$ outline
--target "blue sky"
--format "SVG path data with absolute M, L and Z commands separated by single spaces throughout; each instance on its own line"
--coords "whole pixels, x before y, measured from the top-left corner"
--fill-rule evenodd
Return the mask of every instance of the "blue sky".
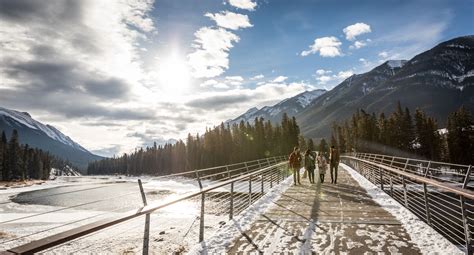
M 0 3 L 0 101 L 3 107 L 30 112 L 36 119 L 53 125 L 93 152 L 107 156 L 130 151 L 137 147 L 186 137 L 187 133 L 202 133 L 205 129 L 237 116 L 250 108 L 271 105 L 304 91 L 319 88 L 330 89 L 351 75 L 365 72 L 390 59 L 409 59 L 441 42 L 459 36 L 473 34 L 474 0 L 386 1 L 206 0 L 85 0 L 79 1 L 57 0 L 32 1 L 28 0 L 5 0 Z

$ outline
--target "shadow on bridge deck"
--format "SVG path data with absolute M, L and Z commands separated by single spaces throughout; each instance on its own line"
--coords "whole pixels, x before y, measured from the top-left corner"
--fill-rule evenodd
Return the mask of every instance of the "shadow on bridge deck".
M 342 252 L 351 254 L 378 253 L 389 253 L 420 254 L 419 249 L 412 243 L 408 234 L 398 220 L 372 200 L 368 193 L 341 167 L 339 173 L 338 184 L 330 184 L 330 178 L 327 174 L 325 183 L 310 184 L 308 179 L 302 179 L 302 185 L 289 187 L 275 203 L 251 226 L 250 230 L 242 233 L 240 237 L 236 238 L 228 251 L 232 254 L 263 253 L 301 253 L 305 254 L 318 253 L 337 253 Z

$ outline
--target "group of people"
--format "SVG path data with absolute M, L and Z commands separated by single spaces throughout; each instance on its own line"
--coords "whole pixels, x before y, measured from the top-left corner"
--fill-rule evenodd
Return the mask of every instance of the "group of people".
M 307 173 L 310 183 L 315 184 L 315 171 L 317 166 L 321 183 L 324 183 L 325 175 L 327 171 L 328 165 L 329 165 L 331 177 L 331 183 L 336 184 L 337 182 L 338 167 L 339 161 L 339 153 L 335 147 L 331 146 L 329 153 L 329 161 L 324 153 L 320 152 L 316 153 L 309 150 L 309 149 L 305 151 L 304 158 L 304 163 L 305 173 L 302 178 L 305 178 Z M 300 184 L 300 174 L 301 164 L 303 159 L 301 155 L 300 149 L 295 146 L 293 151 L 289 157 L 289 165 L 293 173 L 294 185 Z

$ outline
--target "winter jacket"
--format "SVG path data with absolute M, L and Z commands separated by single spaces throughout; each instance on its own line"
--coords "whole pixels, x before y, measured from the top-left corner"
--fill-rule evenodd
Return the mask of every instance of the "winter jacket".
M 315 168 L 315 160 L 314 155 L 310 154 L 308 155 L 306 155 L 305 158 L 304 163 L 305 161 L 305 168 L 308 170 L 314 170 Z
M 337 149 L 331 149 L 330 154 L 330 164 L 333 165 L 337 165 L 339 162 L 339 153 Z
M 299 152 L 296 152 L 294 151 L 290 154 L 289 159 L 289 164 L 291 168 L 297 168 L 297 169 L 301 168 L 301 156 Z
M 325 174 L 327 169 L 327 164 L 326 157 L 321 155 L 320 154 L 317 158 L 318 167 L 320 175 L 321 174 Z

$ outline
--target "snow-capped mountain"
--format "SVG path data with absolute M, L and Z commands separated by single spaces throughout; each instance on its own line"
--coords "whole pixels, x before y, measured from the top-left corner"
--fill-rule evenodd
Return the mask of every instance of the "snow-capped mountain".
M 48 151 L 52 154 L 69 161 L 75 166 L 84 169 L 87 167 L 87 163 L 93 160 L 95 160 L 102 158 L 93 154 L 51 125 L 46 125 L 32 118 L 30 114 L 26 112 L 21 112 L 0 107 L 0 129 L 5 131 L 9 138 L 13 129 L 18 130 L 19 134 L 20 143 L 25 144 Z
M 303 92 L 293 97 L 284 100 L 272 106 L 266 106 L 260 109 L 254 107 L 250 109 L 243 114 L 236 118 L 232 120 L 226 121 L 231 124 L 239 123 L 243 120 L 245 122 L 253 123 L 255 119 L 262 117 L 266 120 L 269 120 L 274 123 L 279 123 L 281 120 L 284 113 L 287 113 L 290 117 L 294 116 L 302 110 L 307 107 L 317 98 L 327 91 L 322 89 L 318 89 L 316 90 Z
M 412 112 L 417 108 L 424 110 L 427 114 L 436 118 L 439 124 L 443 127 L 449 113 L 453 112 L 463 105 L 467 107 L 470 111 L 474 113 L 474 36 L 464 36 L 441 43 L 433 48 L 418 55 L 408 61 L 404 60 L 390 60 L 366 73 L 354 75 L 341 83 L 323 96 L 318 98 L 308 107 L 299 113 L 296 117 L 303 134 L 309 137 L 315 138 L 328 137 L 331 131 L 331 124 L 335 121 L 346 121 L 356 109 L 363 109 L 367 112 L 390 113 L 395 109 L 398 101 L 405 107 L 409 108 Z

